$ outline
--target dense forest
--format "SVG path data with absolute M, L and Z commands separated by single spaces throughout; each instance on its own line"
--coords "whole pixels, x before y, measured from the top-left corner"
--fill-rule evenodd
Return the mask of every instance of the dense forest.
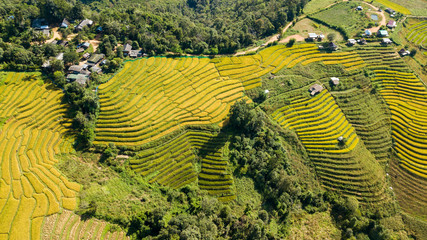
M 220 1 L 216 0 L 208 1 L 189 0 L 185 1 L 129 1 L 125 0 L 107 1 L 44 0 L 40 1 L 9 1 L 1 0 L 0 5 L 0 38 L 5 42 L 12 43 L 12 45 L 0 43 L 0 62 L 12 63 L 37 66 L 42 64 L 44 59 L 52 55 L 44 46 L 31 44 L 35 42 L 42 42 L 46 39 L 31 28 L 32 20 L 39 18 L 45 18 L 50 25 L 59 25 L 64 18 L 76 23 L 85 18 L 91 19 L 96 23 L 90 28 L 84 29 L 75 40 L 94 39 L 96 27 L 102 27 L 105 35 L 113 36 L 121 42 L 131 41 L 142 48 L 144 52 L 151 54 L 161 54 L 166 52 L 204 54 L 232 53 L 241 48 L 252 44 L 261 38 L 268 36 L 277 31 L 288 22 L 293 20 L 300 13 L 307 0 L 269 1 Z M 72 33 L 72 29 L 63 32 L 63 37 Z

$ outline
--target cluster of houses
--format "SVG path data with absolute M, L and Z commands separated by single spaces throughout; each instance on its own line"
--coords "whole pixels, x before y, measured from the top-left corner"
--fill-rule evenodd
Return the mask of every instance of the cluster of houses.
M 361 45 L 366 45 L 367 43 L 366 39 L 364 38 L 360 38 L 362 39 L 348 39 L 347 44 L 348 46 L 352 46 L 356 44 L 357 43 Z
M 92 73 L 102 73 L 101 66 L 106 64 L 105 55 L 103 54 L 92 54 L 88 52 L 84 53 L 89 48 L 91 44 L 88 42 L 84 42 L 76 46 L 76 53 L 83 53 L 80 61 L 79 65 L 73 65 L 68 68 L 66 78 L 67 82 L 76 82 L 83 85 L 87 84 Z M 50 37 L 50 30 L 48 22 L 44 19 L 35 19 L 32 23 L 32 27 L 37 31 L 39 31 L 47 37 Z M 133 49 L 130 44 L 124 44 L 123 55 L 133 58 L 148 56 L 141 51 L 143 50 Z M 81 31 L 86 27 L 91 27 L 94 23 L 91 19 L 84 19 L 79 24 L 74 27 L 75 32 Z M 61 53 L 56 56 L 49 59 L 43 63 L 42 67 L 46 69 L 50 68 L 52 61 L 57 60 L 63 61 L 64 53 Z M 53 40 L 50 44 L 60 45 L 66 47 L 68 46 L 69 42 L 65 40 Z M 60 28 L 66 28 L 70 27 L 72 23 L 64 18 L 60 25 Z M 101 26 L 96 29 L 98 33 L 103 31 Z
M 33 20 L 31 25 L 34 30 L 47 37 L 47 39 L 50 35 L 50 31 L 49 24 L 47 20 L 43 18 L 39 18 Z M 75 25 L 75 30 L 76 32 L 81 31 L 84 27 L 93 25 L 93 21 L 88 19 L 86 19 L 82 21 L 76 26 Z M 71 24 L 67 19 L 63 19 L 63 20 L 60 25 L 60 28 L 68 28 Z
M 93 73 L 98 73 L 98 74 L 102 73 L 102 70 L 100 66 L 104 65 L 106 62 L 106 60 L 104 60 L 105 56 L 104 54 L 93 54 L 87 61 L 87 62 L 80 65 L 73 65 L 68 68 L 68 75 L 66 76 L 67 82 L 74 82 L 74 81 L 80 84 L 85 85 L 87 84 L 89 80 L 89 76 Z
M 132 58 L 136 58 L 144 56 L 148 56 L 141 51 L 143 50 L 137 49 L 139 50 L 133 49 L 132 50 L 132 46 L 130 44 L 126 43 L 123 47 L 123 54 L 124 56 L 128 56 Z
M 48 23 L 45 18 L 39 18 L 41 19 L 37 19 L 33 20 L 32 24 L 32 28 L 37 32 L 43 35 L 47 38 L 50 36 L 50 29 Z

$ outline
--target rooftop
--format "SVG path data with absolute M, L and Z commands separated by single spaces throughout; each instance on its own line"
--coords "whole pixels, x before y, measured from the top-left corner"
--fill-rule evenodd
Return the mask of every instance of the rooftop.
M 313 96 L 318 93 L 319 93 L 323 90 L 323 86 L 322 86 L 318 84 L 315 84 L 311 86 L 309 90 L 311 95 Z
M 93 54 L 88 60 L 89 63 L 97 63 L 102 60 L 105 56 L 104 54 Z
M 309 34 L 309 38 L 316 38 L 319 36 L 315 33 L 309 33 L 308 36 Z

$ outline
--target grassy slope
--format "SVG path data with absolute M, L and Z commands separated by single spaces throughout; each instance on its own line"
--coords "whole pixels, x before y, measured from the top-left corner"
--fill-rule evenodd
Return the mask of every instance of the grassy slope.
M 362 31 L 366 27 L 370 20 L 366 15 L 367 5 L 361 4 L 365 8 L 361 11 L 357 11 L 355 8 L 360 4 L 351 2 L 345 2 L 337 4 L 330 8 L 312 15 L 313 18 L 318 19 L 332 26 L 342 27 L 348 34 L 351 37 Z
M 307 3 L 307 4 L 304 8 L 304 13 L 306 14 L 310 14 L 325 8 L 326 7 L 338 1 L 336 0 L 312 0 Z
M 313 32 L 319 34 L 323 34 L 326 36 L 331 33 L 334 33 L 336 36 L 335 40 L 338 41 L 342 41 L 343 39 L 341 33 L 322 24 L 314 22 L 310 19 L 306 18 L 302 20 L 297 22 L 293 27 L 286 32 L 285 37 L 291 35 L 298 34 L 304 37 L 307 37 L 308 33 L 312 33 Z

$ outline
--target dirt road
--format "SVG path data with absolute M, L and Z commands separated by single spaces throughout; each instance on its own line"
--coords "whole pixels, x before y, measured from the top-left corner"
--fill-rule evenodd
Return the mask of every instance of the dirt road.
M 296 35 L 287 36 L 286 38 L 280 40 L 279 43 L 285 43 L 289 41 L 289 40 L 293 38 L 297 41 L 305 41 L 305 38 L 302 36 L 298 34 L 294 34 Z
M 244 51 L 238 52 L 234 56 L 243 55 L 249 52 L 257 51 L 261 46 L 258 46 Z M 277 34 L 270 37 L 270 38 L 267 42 L 262 45 L 268 45 L 270 43 L 277 41 L 280 35 L 281 34 Z M 292 22 L 289 22 L 282 31 L 282 33 L 285 33 L 287 30 L 292 24 Z
M 378 8 L 371 4 L 366 2 L 364 2 L 365 4 L 369 6 L 374 10 L 376 10 L 376 14 L 377 14 L 381 16 L 381 20 L 378 26 L 370 28 L 368 29 L 373 33 L 377 32 L 380 28 L 381 26 L 385 26 L 386 24 L 386 18 L 384 12 L 385 11 L 378 12 Z
M 58 27 L 54 28 L 52 28 L 53 37 L 51 39 L 47 40 L 46 39 L 46 43 L 50 43 L 54 41 L 56 39 L 61 39 L 61 37 L 58 31 Z

